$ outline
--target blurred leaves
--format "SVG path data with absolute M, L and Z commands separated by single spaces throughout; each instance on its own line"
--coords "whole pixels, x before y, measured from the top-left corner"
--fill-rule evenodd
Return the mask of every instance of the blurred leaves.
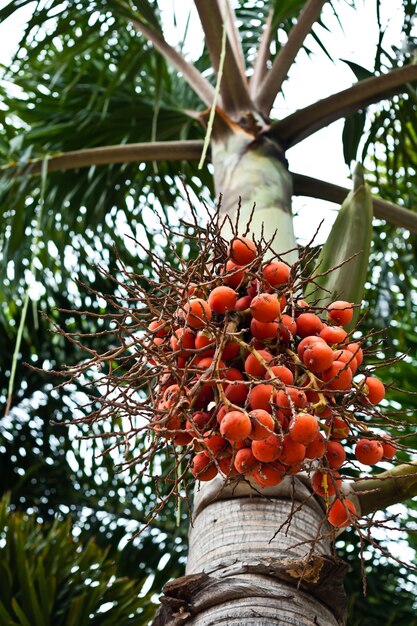
M 415 586 L 417 582 L 415 576 L 411 575 L 413 582 L 410 581 L 410 572 L 385 558 L 378 549 L 378 543 L 382 549 L 389 547 L 378 541 L 375 547 L 366 546 L 363 555 L 363 563 L 360 557 L 360 548 L 357 544 L 356 532 L 351 529 L 344 532 L 337 545 L 338 555 L 349 564 L 350 570 L 345 580 L 345 586 L 349 602 L 349 626 L 381 626 L 394 626 L 398 625 L 417 626 L 417 622 Z M 364 595 L 362 587 L 359 583 L 362 579 L 362 566 L 366 577 L 366 595 Z M 397 555 L 400 548 L 397 543 Z
M 100 548 L 91 538 L 84 543 L 74 540 L 69 519 L 54 522 L 50 525 L 39 525 L 34 516 L 8 510 L 7 499 L 3 498 L 0 504 L 0 568 L 2 579 L 0 590 L 0 623 L 11 626 L 109 626 L 122 623 L 128 625 L 144 625 L 152 616 L 154 608 L 150 603 L 148 595 L 140 593 L 147 576 L 144 571 L 137 571 L 135 578 L 120 577 L 114 555 L 110 557 L 107 550 Z
M 39 200 L 39 179 L 24 166 L 30 158 L 89 147 L 155 140 L 181 139 L 202 136 L 202 131 L 184 111 L 198 107 L 198 99 L 155 53 L 152 48 L 116 10 L 121 3 L 68 3 L 48 2 L 31 20 L 18 58 L 4 76 L 0 91 L 4 105 L 0 113 L 0 123 L 3 129 L 0 153 L 4 164 L 18 162 L 22 169 L 20 175 L 13 177 L 4 169 L 0 183 L 0 240 L 3 251 L 3 264 L 13 261 L 17 279 L 22 276 L 24 259 L 28 256 L 28 243 L 24 235 L 33 227 Z M 196 165 L 161 163 L 156 170 L 152 163 L 81 169 L 49 175 L 42 227 L 45 244 L 52 239 L 58 250 L 56 261 L 61 268 L 65 267 L 62 256 L 67 245 L 71 245 L 73 238 L 92 230 L 103 240 L 106 235 L 113 238 L 115 225 L 104 218 L 112 212 L 121 211 L 130 227 L 142 224 L 140 205 L 151 194 L 162 207 L 175 204 L 178 194 L 178 186 L 173 180 L 180 172 L 190 177 L 191 187 L 200 191 L 201 187 L 191 180 Z M 158 98 L 158 116 L 156 120 L 153 102 Z M 96 12 L 107 7 L 115 11 Z M 42 30 L 49 19 L 47 34 Z M 9 82 L 13 82 L 14 90 L 10 91 Z M 8 10 L 2 9 L 0 19 Z

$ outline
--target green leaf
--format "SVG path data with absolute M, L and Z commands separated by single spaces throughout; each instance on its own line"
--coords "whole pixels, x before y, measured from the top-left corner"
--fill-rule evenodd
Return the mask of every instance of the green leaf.
M 368 262 L 372 238 L 372 199 L 370 190 L 364 181 L 362 167 L 357 164 L 354 174 L 354 187 L 342 205 L 327 240 L 324 244 L 317 261 L 313 274 L 316 275 L 315 283 L 308 286 L 305 295 L 319 299 L 321 305 L 325 306 L 335 299 L 342 299 L 352 303 L 361 304 L 367 275 Z M 359 309 L 356 307 L 352 327 L 359 316 Z
M 23 604 L 26 614 L 31 616 L 32 626 L 45 626 L 45 620 L 40 607 L 34 586 L 33 580 L 26 557 L 24 549 L 23 538 L 20 527 L 15 527 L 16 562 L 18 571 L 19 582 L 21 586 L 24 600 Z
M 16 615 L 19 620 L 19 625 L 22 626 L 32 626 L 30 622 L 22 609 L 19 605 L 15 598 L 12 598 L 12 607 Z
M 45 618 L 51 616 L 53 605 L 55 601 L 56 578 L 49 573 L 47 577 L 45 570 L 43 557 L 40 555 L 37 566 L 35 575 L 37 580 L 39 592 L 39 599 L 42 606 L 42 611 Z
M 358 81 L 364 80 L 368 78 L 372 78 L 375 74 L 364 67 L 352 61 L 344 59 L 341 59 L 341 61 L 347 64 L 355 75 Z
M 362 138 L 366 119 L 366 111 L 360 110 L 350 117 L 346 118 L 343 130 L 342 138 L 344 159 L 347 165 L 350 166 L 351 162 L 357 158 L 357 153 L 359 144 Z
M 11 226 L 11 230 L 9 242 L 8 247 L 8 252 L 12 257 L 21 245 L 24 236 L 25 220 L 26 216 L 25 211 L 24 201 L 15 204 L 15 214 L 12 221 Z
M 140 626 L 143 610 L 154 612 L 150 594 L 141 598 L 140 589 L 147 578 L 120 577 L 118 571 L 120 554 L 116 553 L 109 555 L 110 548 L 102 549 L 91 539 L 84 544 L 72 538 L 70 519 L 40 526 L 34 517 L 14 511 L 7 511 L 0 550 L 0 574 L 6 573 L 7 584 L 2 584 L 0 591 L 0 624 L 6 626 L 88 626 L 92 624 L 128 624 L 132 626 Z M 101 609 L 107 602 L 114 608 L 103 613 Z M 0 500 L 0 518 L 6 504 Z M 118 617 L 117 621 L 110 619 L 113 613 Z
M 86 614 L 85 609 L 86 594 L 74 598 L 70 606 L 67 618 L 65 622 L 65 626 L 80 626 L 84 620 L 83 616 L 87 615 L 88 620 L 88 614 Z
M 2 602 L 0 602 L 0 623 L 4 626 L 19 626 L 19 623 L 15 621 L 13 617 L 6 609 Z
M 0 589 L 0 595 L 1 599 L 7 602 L 10 598 L 12 591 L 13 578 L 12 574 L 11 569 L 8 563 L 3 560 L 0 564 L 0 578 L 1 582 Z

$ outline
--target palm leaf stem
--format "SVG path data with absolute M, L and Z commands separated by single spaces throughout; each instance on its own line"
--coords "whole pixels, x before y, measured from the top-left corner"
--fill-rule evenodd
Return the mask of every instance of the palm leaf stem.
M 182 160 L 199 161 L 203 150 L 204 142 L 200 140 L 186 140 L 182 141 L 173 141 L 125 144 L 87 149 L 48 156 L 48 172 L 60 171 L 100 165 L 135 162 L 146 162 L 154 160 L 164 160 L 177 161 Z M 303 195 L 341 204 L 349 193 L 348 189 L 331 183 L 296 173 L 291 173 L 293 180 L 295 195 Z M 379 198 L 373 197 L 373 206 L 375 216 L 397 226 L 405 228 L 417 234 L 417 214 L 409 210 Z M 31 160 L 28 164 L 23 167 L 16 163 L 1 166 L 0 170 L 11 175 L 20 175 L 28 171 L 33 175 L 39 174 L 42 168 L 43 158 Z
M 267 63 L 270 57 L 270 46 L 272 31 L 273 10 L 271 9 L 269 12 L 262 35 L 253 68 L 253 73 L 249 82 L 249 91 L 252 98 L 254 98 L 259 89 L 260 84 L 261 84 L 268 72 Z
M 250 97 L 245 73 L 241 69 L 241 64 L 236 58 L 228 36 L 227 35 L 226 48 L 226 52 L 223 71 L 223 78 L 220 91 L 224 110 L 228 113 L 238 112 L 244 110 L 254 111 L 254 105 Z M 205 0 L 194 0 L 205 35 L 206 43 L 214 70 L 218 73 L 221 54 L 222 36 L 224 22 L 230 21 L 230 17 L 226 11 L 223 17 L 218 0 L 209 3 Z M 226 32 L 228 32 L 228 26 L 226 23 Z
M 240 38 L 236 24 L 236 19 L 235 12 L 231 4 L 230 0 L 217 0 L 221 14 L 225 16 L 226 31 L 230 45 L 237 63 L 240 69 L 242 76 L 246 77 L 246 65 Z
M 352 490 L 359 500 L 362 515 L 366 515 L 386 508 L 391 505 L 403 502 L 417 496 L 417 461 L 412 462 L 399 465 L 389 470 L 371 478 L 358 481 L 352 484 Z
M 223 74 L 223 70 L 226 52 L 227 30 L 225 24 L 223 24 L 222 40 L 220 61 L 217 76 L 217 81 L 215 91 L 215 97 L 212 104 L 208 120 L 206 133 L 203 148 L 198 166 L 198 169 L 202 169 L 210 144 L 216 110 L 217 101 L 220 93 L 221 85 Z
M 312 27 L 319 17 L 323 6 L 327 0 L 309 0 L 301 12 L 295 25 L 289 34 L 287 42 L 282 48 L 275 59 L 270 70 L 266 75 L 259 88 L 257 93 L 254 97 L 257 108 L 266 116 L 268 116 L 275 100 L 281 89 L 283 83 L 287 76 L 288 72 Z
M 143 143 L 134 143 L 99 147 L 67 152 L 49 156 L 48 167 L 49 172 L 66 170 L 99 165 L 147 161 L 157 161 L 200 160 L 203 144 L 202 140 L 184 140 L 182 141 L 166 141 Z M 29 170 L 31 174 L 39 174 L 42 168 L 43 158 L 31 160 L 25 167 L 15 163 L 2 166 L 0 170 L 13 172 L 20 167 L 19 173 L 23 174 Z
M 294 188 L 294 194 L 318 198 L 324 200 L 341 204 L 345 199 L 349 192 L 349 190 L 341 186 L 296 173 L 292 173 Z M 412 232 L 417 233 L 417 213 L 404 208 L 379 198 L 373 197 L 372 200 L 374 213 L 375 217 L 383 219 L 389 223 L 397 226 L 405 228 Z
M 382 75 L 357 82 L 351 87 L 319 101 L 292 114 L 273 124 L 267 132 L 270 136 L 277 138 L 283 148 L 287 149 L 337 120 L 348 116 L 357 111 L 382 100 L 391 98 L 393 95 L 407 91 L 409 83 L 417 81 L 417 65 L 408 65 Z

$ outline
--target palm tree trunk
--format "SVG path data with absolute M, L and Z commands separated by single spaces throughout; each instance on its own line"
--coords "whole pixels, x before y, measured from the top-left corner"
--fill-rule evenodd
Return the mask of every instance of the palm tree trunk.
M 189 536 L 189 555 L 185 576 L 166 585 L 161 600 L 162 605 L 153 626 L 217 626 L 222 624 L 229 626 L 343 626 L 346 622 L 346 598 L 343 587 L 343 579 L 347 569 L 344 563 L 331 556 L 331 539 L 323 525 L 324 511 L 302 478 L 287 478 L 277 487 L 262 490 L 262 495 L 247 484 L 225 487 L 222 478 L 218 477 L 209 483 L 204 483 L 195 493 L 193 518 Z
M 292 187 L 292 179 L 282 152 L 277 144 L 265 138 L 254 141 L 250 135 L 242 132 L 238 134 L 232 134 L 212 143 L 212 159 L 216 194 L 221 197 L 221 212 L 223 216 L 228 216 L 234 225 L 240 200 L 240 225 L 245 227 L 254 208 L 254 214 L 249 230 L 259 239 L 262 233 L 266 241 L 274 239 L 274 248 L 280 252 L 293 251 L 285 256 L 286 262 L 293 263 L 297 257 L 291 207 Z
M 153 626 L 219 626 L 264 626 L 276 624 L 291 626 L 340 626 L 346 622 L 346 600 L 343 588 L 345 565 L 332 556 L 331 530 L 323 523 L 324 511 L 303 477 L 287 477 L 278 487 L 256 490 L 247 483 L 225 486 L 223 478 L 219 476 L 208 483 L 203 483 L 196 489 L 192 523 L 189 535 L 189 555 L 185 576 L 166 585 L 161 608 Z M 287 258 L 291 263 L 296 257 L 296 244 L 292 224 L 291 203 L 292 183 L 286 164 L 277 147 L 268 142 L 254 144 L 243 134 L 230 136 L 223 142 L 214 143 L 212 150 L 216 191 L 222 194 L 222 212 L 234 222 L 237 214 L 238 198 L 241 197 L 240 228 L 241 233 L 255 203 L 256 207 L 250 230 L 258 239 L 263 232 L 265 240 L 274 237 L 274 249 L 282 252 L 294 250 Z
M 319 538 L 323 533 L 323 510 L 302 480 L 288 478 L 275 488 L 263 489 L 261 495 L 247 484 L 224 488 L 221 477 L 200 489 L 195 495 L 193 524 L 190 530 L 187 575 L 204 572 L 210 576 L 207 585 L 196 596 L 200 612 L 188 622 L 194 626 L 212 626 L 216 624 L 263 626 L 275 624 L 297 626 L 336 626 L 344 623 L 345 602 L 342 584 L 343 564 L 332 559 L 330 538 Z

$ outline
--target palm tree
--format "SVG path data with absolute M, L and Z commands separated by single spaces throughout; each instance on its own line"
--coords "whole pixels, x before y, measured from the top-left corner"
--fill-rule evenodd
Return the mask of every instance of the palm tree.
M 392 247 L 397 236 L 394 226 L 417 232 L 417 218 L 413 210 L 412 174 L 415 161 L 415 86 L 417 70 L 410 57 L 392 57 L 378 41 L 373 75 L 352 64 L 359 80 L 351 87 L 275 121 L 272 105 L 282 90 L 291 67 L 310 33 L 323 49 L 316 25 L 327 20 L 332 8 L 336 15 L 340 5 L 322 0 L 240 3 L 234 8 L 229 0 L 194 1 L 206 43 L 195 63 L 187 61 L 180 48 L 169 45 L 163 34 L 160 2 L 143 0 L 134 3 L 118 0 L 63 2 L 48 0 L 34 9 L 16 55 L 4 78 L 19 88 L 11 94 L 3 82 L 2 188 L 3 298 L 2 324 L 5 359 L 12 383 L 3 392 L 9 407 L 30 401 L 25 410 L 36 413 L 44 401 L 35 394 L 50 391 L 38 374 L 13 369 L 10 346 L 18 338 L 18 348 L 26 360 L 51 366 L 81 357 L 76 343 L 67 349 L 58 341 L 45 341 L 46 326 L 29 307 L 30 299 L 42 296 L 37 306 L 50 310 L 54 304 L 65 309 L 104 305 L 70 286 L 73 274 L 83 277 L 98 249 L 110 269 L 115 266 L 110 247 L 116 243 L 127 266 L 136 265 L 135 253 L 121 235 L 121 223 L 154 251 L 160 246 L 156 232 L 148 227 L 147 202 L 160 207 L 165 221 L 175 221 L 182 175 L 192 196 L 222 196 L 222 212 L 234 218 L 240 196 L 242 224 L 256 203 L 253 231 L 275 237 L 275 247 L 283 251 L 296 248 L 291 209 L 293 193 L 341 202 L 348 193 L 345 189 L 289 171 L 285 151 L 338 119 L 345 119 L 344 150 L 348 162 L 356 157 L 361 136 L 366 138 L 366 148 L 385 141 L 392 168 L 384 169 L 376 152 L 373 179 L 382 197 L 373 197 L 374 215 L 387 222 L 384 233 Z M 286 520 L 291 505 L 285 486 L 266 501 L 245 492 L 231 494 L 215 484 L 196 497 L 195 523 L 191 536 L 188 577 L 167 590 L 165 623 L 176 623 L 175 613 L 191 611 L 193 624 L 274 623 L 312 623 L 335 624 L 342 621 L 345 609 L 341 591 L 343 567 L 330 558 L 330 545 L 323 543 L 318 551 L 324 556 L 310 564 L 312 575 L 298 590 L 299 575 L 291 572 L 305 572 L 307 548 L 294 548 L 294 543 L 315 538 L 321 512 L 315 500 L 297 513 L 296 536 L 269 543 L 268 518 Z M 412 471 L 401 466 L 360 496 L 363 512 L 371 512 L 416 495 L 415 485 L 397 478 Z M 363 250 L 368 227 L 366 221 L 348 238 L 351 252 Z M 72 402 L 61 390 L 55 397 L 57 413 L 62 417 L 74 410 Z M 404 2 L 404 35 L 410 36 L 415 2 Z M 1 22 L 30 2 L 14 0 L 0 11 Z M 65 490 L 53 488 L 48 500 L 71 501 L 71 480 Z M 78 489 L 76 505 L 101 507 L 97 499 Z M 406 195 L 399 202 L 392 162 L 400 169 Z M 370 116 L 370 129 L 364 134 L 365 111 L 370 104 L 389 101 Z M 307 496 L 301 480 L 292 496 L 301 501 Z M 214 519 L 231 521 L 218 532 Z M 387 492 L 399 484 L 405 487 L 400 495 Z M 212 549 L 205 552 L 203 537 L 210 538 Z M 202 170 L 196 167 L 208 147 Z M 27 290 L 28 274 L 36 288 Z M 409 277 L 406 259 L 400 269 Z M 193 597 L 198 591 L 199 606 L 193 606 Z M 244 515 L 250 510 L 250 531 Z M 368 296 L 378 302 L 382 292 Z M 181 237 L 174 243 L 181 254 Z M 73 392 L 82 394 L 82 381 Z M 254 546 L 252 533 L 261 538 Z M 377 1 L 378 15 L 384 2 Z M 385 266 L 385 278 L 393 267 Z M 211 501 L 220 490 L 223 497 Z

